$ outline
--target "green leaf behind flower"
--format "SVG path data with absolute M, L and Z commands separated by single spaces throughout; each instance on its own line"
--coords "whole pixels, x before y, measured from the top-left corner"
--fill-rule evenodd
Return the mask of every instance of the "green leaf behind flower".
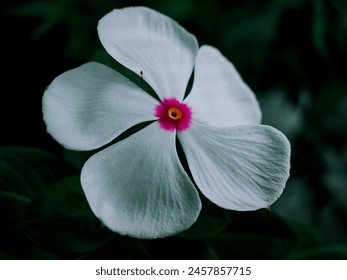
M 303 260 L 346 260 L 347 258 L 347 245 L 345 244 L 334 244 L 332 245 L 327 245 L 316 247 L 309 249 L 296 251 L 292 253 L 287 256 L 288 259 Z
M 220 259 L 280 259 L 287 255 L 295 246 L 297 238 L 292 230 L 283 219 L 266 209 L 262 209 L 255 211 L 243 212 L 229 211 L 231 223 L 225 230 L 211 239 L 207 240 L 208 244 L 212 247 Z
M 24 230 L 28 237 L 43 247 L 55 252 L 66 253 L 81 253 L 95 250 L 103 246 L 113 238 L 114 234 L 101 224 L 91 211 L 85 197 L 79 180 L 79 176 L 71 176 L 63 179 L 53 184 L 48 191 L 43 192 L 30 202 L 26 215 L 27 221 L 24 227 Z
M 0 221 L 17 224 L 22 221 L 25 208 L 35 196 L 46 188 L 50 184 L 65 174 L 71 173 L 71 170 L 57 157 L 50 153 L 39 149 L 26 147 L 14 146 L 9 147 L 0 147 L 0 210 L 1 212 Z

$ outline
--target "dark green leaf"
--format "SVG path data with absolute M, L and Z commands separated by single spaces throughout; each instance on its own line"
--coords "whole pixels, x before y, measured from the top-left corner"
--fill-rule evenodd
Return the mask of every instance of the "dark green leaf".
M 186 238 L 195 239 L 199 239 L 208 238 L 214 236 L 222 231 L 223 231 L 228 224 L 228 222 L 221 218 L 219 218 L 211 216 L 204 215 L 200 215 L 198 219 L 194 225 L 190 228 L 184 232 L 180 234 L 181 237 Z
M 276 5 L 272 6 L 262 5 L 258 8 L 249 9 L 246 5 L 239 10 L 233 9 L 227 12 L 225 33 L 223 39 L 225 43 L 225 47 L 231 55 L 230 59 L 234 62 L 239 70 L 247 66 L 254 70 L 263 71 L 267 57 L 269 54 L 271 45 L 275 40 L 279 24 L 281 10 Z M 242 16 L 242 19 L 234 20 Z
M 149 255 L 154 259 L 177 259 L 175 260 L 184 259 L 201 259 L 206 257 L 206 252 L 207 248 L 206 243 L 202 240 L 195 240 L 187 239 L 176 237 L 170 237 L 164 239 L 142 240 L 141 239 L 141 243 L 145 246 L 147 250 Z
M 39 18 L 42 22 L 35 30 L 33 34 L 36 37 L 40 37 L 53 28 L 64 21 L 67 14 L 67 10 L 69 10 L 69 6 L 70 4 L 66 1 L 52 1 L 48 2 L 44 1 L 38 1 L 36 2 L 31 2 L 23 4 L 13 7 L 10 11 L 10 13 L 19 16 L 23 16 Z
M 322 1 L 320 0 L 315 0 L 317 1 L 312 1 L 313 5 L 312 31 L 311 34 L 313 43 L 317 51 L 322 57 L 326 57 L 327 53 L 326 40 L 326 36 L 325 38 L 327 28 L 326 26 L 327 20 L 325 17 L 324 10 L 324 6 Z
M 14 259 L 14 257 L 5 253 L 0 251 L 0 260 L 9 260 Z
M 288 255 L 287 259 L 294 259 L 299 260 L 297 259 L 306 260 L 346 260 L 347 258 L 347 245 L 345 244 L 337 244 L 333 245 L 328 245 L 317 247 L 311 249 L 305 250 L 295 251 Z
M 0 234 L 0 251 L 9 256 L 12 256 L 8 259 L 24 259 L 23 255 L 25 255 L 30 249 L 33 245 L 28 239 L 25 235 L 20 227 L 7 223 L 3 223 L 1 227 Z
M 70 164 L 78 170 L 80 171 L 82 168 L 84 164 L 95 152 L 96 151 L 76 151 L 65 149 L 63 151 L 63 158 Z
M 218 236 L 216 239 L 207 241 L 221 259 L 283 259 L 294 245 L 294 240 L 289 237 L 274 236 L 262 234 L 250 234 L 244 233 L 240 234 L 226 233 Z
M 13 147 L 0 147 L 0 211 L 1 213 L 0 220 L 9 222 L 18 223 L 22 221 L 24 210 L 29 202 L 39 193 L 45 189 L 50 184 L 65 174 L 69 174 L 72 170 L 54 155 L 48 152 L 34 148 L 11 146 Z
M 295 234 L 297 238 L 297 242 L 296 242 L 294 250 L 310 248 L 322 245 L 324 241 L 325 241 L 323 236 L 319 231 L 312 227 L 295 221 L 293 220 L 286 220 L 287 225 L 288 224 Z
M 230 221 L 229 214 L 227 210 L 221 208 L 214 204 L 201 194 L 200 198 L 202 203 L 202 208 L 199 216 L 197 220 L 190 228 L 178 235 L 180 237 L 190 239 L 203 239 L 210 238 L 216 235 L 221 232 L 229 225 Z M 178 152 L 180 156 L 181 162 L 183 166 L 188 166 L 188 164 L 185 157 L 181 158 L 183 151 L 181 147 L 179 147 Z
M 27 222 L 24 227 L 24 229 L 28 237 L 45 248 L 58 252 L 71 253 L 78 253 L 91 251 L 101 247 L 112 239 L 114 234 L 101 224 L 91 211 L 85 197 L 79 180 L 79 176 L 70 176 L 54 184 L 46 191 L 36 198 L 29 204 L 27 214 Z
M 100 260 L 101 259 L 106 260 L 123 259 L 152 259 L 151 255 L 148 252 L 146 247 L 142 245 L 141 240 L 115 234 L 115 237 L 105 246 L 97 250 L 92 251 L 85 254 L 81 257 L 84 259 Z
M 213 248 L 214 252 L 222 259 L 282 259 L 287 255 L 294 246 L 296 242 L 296 238 L 293 232 L 281 218 L 267 210 L 262 210 L 247 212 L 230 212 L 230 218 L 232 222 L 223 232 L 208 240 L 208 244 Z

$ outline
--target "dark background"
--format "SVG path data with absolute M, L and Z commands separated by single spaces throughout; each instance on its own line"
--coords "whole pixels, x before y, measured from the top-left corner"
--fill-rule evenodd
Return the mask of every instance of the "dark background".
M 65 0 L 43 1 L 2 1 L 1 27 L 2 67 L 0 161 L 0 258 L 9 259 L 150 259 L 205 259 L 347 259 L 347 71 L 347 2 L 343 0 L 291 0 L 241 1 L 183 0 L 169 1 L 151 0 L 147 1 Z M 203 200 L 203 212 L 196 225 L 186 232 L 174 237 L 158 240 L 139 240 L 120 236 L 103 229 L 91 213 L 79 185 L 78 177 L 82 164 L 89 154 L 66 151 L 47 134 L 42 118 L 41 101 L 44 90 L 56 76 L 69 69 L 91 60 L 103 61 L 105 56 L 96 32 L 97 21 L 105 14 L 113 9 L 133 5 L 145 5 L 172 17 L 197 37 L 200 44 L 209 44 L 216 47 L 233 62 L 243 78 L 256 94 L 263 112 L 263 123 L 270 124 L 286 134 L 292 144 L 291 175 L 283 195 L 273 206 L 271 212 L 265 210 L 243 213 L 222 210 Z

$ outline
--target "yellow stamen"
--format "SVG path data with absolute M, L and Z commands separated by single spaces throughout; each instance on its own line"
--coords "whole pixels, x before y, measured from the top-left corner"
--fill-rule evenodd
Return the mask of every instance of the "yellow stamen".
M 177 120 L 181 119 L 182 115 L 182 113 L 181 109 L 174 106 L 172 107 L 170 107 L 168 111 L 168 117 L 173 120 Z

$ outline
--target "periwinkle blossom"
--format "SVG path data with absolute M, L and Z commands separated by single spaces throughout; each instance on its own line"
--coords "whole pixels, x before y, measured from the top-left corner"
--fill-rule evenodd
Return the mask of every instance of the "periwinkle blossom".
M 118 72 L 97 62 L 90 62 L 62 74 L 56 78 L 46 90 L 43 97 L 43 113 L 48 132 L 62 145 L 68 149 L 82 151 L 100 148 L 108 144 L 123 132 L 135 125 L 147 121 L 154 121 L 127 138 L 100 150 L 88 159 L 81 171 L 81 183 L 90 206 L 95 215 L 112 231 L 139 238 L 153 238 L 171 236 L 187 229 L 197 220 L 201 207 L 198 190 L 211 201 L 222 208 L 243 211 L 267 208 L 281 195 L 289 175 L 290 146 L 286 137 L 276 129 L 260 124 L 261 114 L 256 98 L 250 89 L 243 81 L 231 63 L 214 47 L 204 45 L 199 48 L 196 38 L 170 18 L 146 7 L 132 7 L 112 11 L 101 19 L 98 26 L 98 33 L 103 46 L 114 59 L 144 79 L 154 90 L 161 101 L 157 100 Z M 181 143 L 194 183 L 182 166 L 176 150 L 176 140 Z M 185 91 L 194 69 L 193 87 L 185 98 Z

